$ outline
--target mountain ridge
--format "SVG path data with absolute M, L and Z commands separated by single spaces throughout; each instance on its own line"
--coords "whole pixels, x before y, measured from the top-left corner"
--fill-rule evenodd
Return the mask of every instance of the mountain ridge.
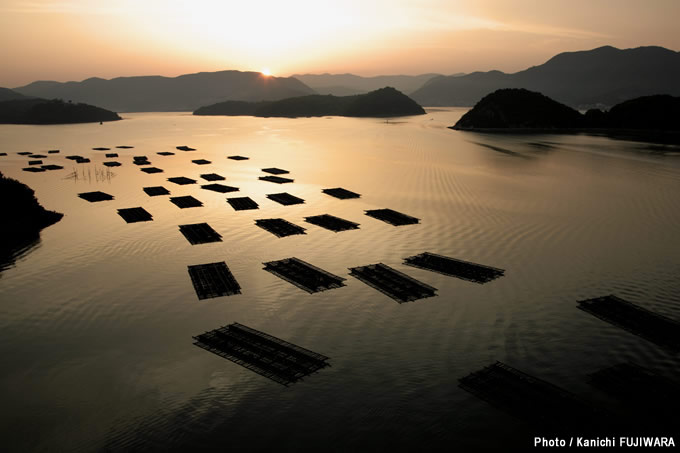
M 542 64 L 509 74 L 497 70 L 472 73 L 457 77 L 444 76 L 431 80 L 425 85 L 411 94 L 412 98 L 422 105 L 431 106 L 472 106 L 486 94 L 502 88 L 523 88 L 541 93 L 574 108 L 583 109 L 595 106 L 612 106 L 628 99 L 647 95 L 660 94 L 680 95 L 680 52 L 657 46 L 647 46 L 628 49 L 618 49 L 612 46 L 604 46 L 589 50 L 559 53 Z
M 248 101 L 275 100 L 298 95 L 312 94 L 316 92 L 297 79 L 267 76 L 251 71 L 224 70 L 213 72 L 201 72 L 181 75 L 176 77 L 168 77 L 156 75 L 119 77 L 108 79 L 93 77 L 79 81 L 58 82 L 54 81 L 37 81 L 12 90 L 24 95 L 46 98 L 58 98 L 96 105 L 111 110 L 119 112 L 152 111 L 192 111 L 203 105 L 228 100 L 243 100 Z

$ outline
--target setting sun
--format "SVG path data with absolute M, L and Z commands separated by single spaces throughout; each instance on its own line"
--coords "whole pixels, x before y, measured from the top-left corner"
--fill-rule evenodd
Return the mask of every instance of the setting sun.
M 270 70 L 270 69 L 265 67 L 260 71 L 262 75 L 267 76 L 271 76 L 272 74 Z

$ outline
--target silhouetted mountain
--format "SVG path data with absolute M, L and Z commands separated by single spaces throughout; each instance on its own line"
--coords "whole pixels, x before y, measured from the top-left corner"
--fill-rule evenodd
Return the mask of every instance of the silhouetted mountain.
M 26 99 L 26 96 L 7 88 L 1 88 L 0 86 L 0 102 L 9 100 L 22 99 Z
M 410 95 L 423 106 L 472 106 L 486 94 L 501 88 L 524 88 L 542 93 L 560 102 L 576 108 L 590 107 L 599 105 L 610 106 L 635 97 L 658 94 L 680 95 L 680 53 L 660 47 L 644 47 L 622 50 L 607 46 L 591 50 L 558 54 L 545 63 L 513 74 L 507 74 L 499 71 L 477 72 L 458 77 L 444 76 L 433 78 L 420 89 Z
M 49 100 L 33 98 L 0 102 L 0 123 L 19 124 L 59 124 L 113 121 L 122 119 L 116 113 L 97 107 L 80 103 L 67 103 L 59 99 Z
M 613 107 L 608 112 L 592 108 L 584 115 L 573 109 L 539 93 L 521 89 L 500 89 L 484 97 L 454 125 L 453 129 L 464 130 L 513 129 L 530 130 L 534 129 L 543 131 L 549 129 L 591 130 L 591 129 L 665 132 L 680 131 L 680 98 L 667 95 L 646 96 L 626 101 Z
M 0 224 L 0 270 L 12 263 L 15 254 L 38 240 L 40 231 L 44 228 L 58 222 L 64 216 L 62 214 L 46 210 L 39 204 L 32 189 L 16 180 L 6 177 L 0 173 L 0 197 L 3 201 L 3 220 Z
M 626 101 L 611 108 L 604 118 L 603 126 L 608 128 L 627 129 L 662 130 L 667 131 L 680 131 L 680 97 L 675 97 L 668 95 L 655 95 L 642 97 Z
M 230 101 L 203 107 L 195 111 L 193 115 L 226 115 L 231 116 L 246 115 L 264 117 L 300 117 L 325 116 L 378 117 L 388 117 L 424 114 L 425 112 L 416 102 L 392 87 L 386 87 L 366 94 L 340 97 L 331 95 L 314 95 L 295 97 L 277 101 L 251 103 Z
M 14 89 L 22 94 L 47 98 L 58 98 L 97 105 L 118 112 L 151 111 L 192 111 L 201 106 L 227 100 L 242 100 L 246 101 L 275 100 L 289 97 L 316 93 L 297 79 L 264 76 L 260 73 L 235 71 L 219 71 L 183 75 L 173 78 L 157 76 L 121 77 L 108 80 L 97 78 L 92 78 L 79 82 L 36 82 Z
M 392 75 L 368 77 L 363 77 L 352 74 L 313 74 L 295 75 L 291 76 L 300 80 L 320 94 L 329 94 L 337 96 L 343 96 L 366 93 L 383 87 L 390 86 L 404 93 L 411 93 L 419 88 L 432 78 L 438 76 L 438 74 L 425 74 L 412 76 L 404 75 Z
M 523 89 L 500 89 L 486 96 L 476 104 L 473 108 L 461 117 L 454 127 L 456 129 L 510 128 L 573 128 L 583 126 L 583 117 L 579 112 L 544 95 Z

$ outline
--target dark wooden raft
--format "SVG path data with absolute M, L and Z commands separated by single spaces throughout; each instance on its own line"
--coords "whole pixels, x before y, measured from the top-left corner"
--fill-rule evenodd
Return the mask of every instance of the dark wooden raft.
M 360 224 L 340 218 L 327 214 L 317 216 L 305 217 L 305 221 L 312 224 L 316 225 L 335 232 L 339 232 L 349 230 L 358 229 Z
M 349 274 L 400 303 L 408 302 L 424 298 L 436 296 L 437 289 L 419 281 L 388 266 L 382 263 L 351 268 Z
M 193 337 L 195 345 L 240 365 L 276 382 L 286 386 L 314 373 L 323 368 L 329 366 L 329 357 L 311 351 L 273 336 L 237 323 L 229 325 Z
M 385 209 L 368 210 L 364 212 L 366 215 L 390 224 L 394 226 L 401 226 L 406 225 L 417 224 L 421 221 L 419 219 L 402 213 L 394 210 L 385 208 Z
M 288 282 L 309 293 L 313 293 L 341 287 L 345 286 L 344 282 L 346 279 L 330 273 L 297 258 L 294 257 L 286 259 L 264 263 L 264 269 Z
M 272 219 L 259 219 L 255 221 L 256 225 L 273 234 L 280 238 L 295 235 L 305 234 L 306 229 L 280 218 L 276 218 Z
M 225 262 L 218 262 L 205 264 L 188 266 L 188 271 L 192 281 L 194 288 L 199 299 L 214 298 L 224 296 L 229 296 L 241 293 L 241 288 L 231 272 Z
M 680 351 L 680 323 L 674 320 L 643 308 L 613 295 L 584 300 L 578 302 L 578 308 L 587 312 L 603 320 L 615 325 L 671 351 L 676 352 Z
M 179 230 L 192 245 L 216 242 L 222 242 L 222 236 L 206 223 L 200 223 L 198 224 L 191 224 L 179 225 Z
M 408 257 L 404 259 L 404 264 L 415 267 L 435 272 L 473 282 L 482 284 L 491 281 L 504 275 L 504 270 L 444 256 L 428 252 L 425 252 L 418 255 Z

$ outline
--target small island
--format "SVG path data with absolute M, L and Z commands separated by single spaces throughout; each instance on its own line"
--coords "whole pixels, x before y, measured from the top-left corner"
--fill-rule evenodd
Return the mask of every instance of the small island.
M 227 101 L 199 108 L 192 114 L 197 115 L 253 116 L 262 117 L 286 117 L 290 118 L 301 117 L 337 116 L 356 117 L 391 117 L 426 114 L 424 109 L 410 98 L 392 87 L 387 87 L 364 94 L 349 96 L 317 95 L 311 95 L 289 98 L 277 101 L 246 102 L 240 101 Z
M 0 102 L 0 124 L 63 124 L 117 121 L 122 119 L 117 113 L 88 104 L 65 102 L 59 99 L 49 100 L 37 98 L 16 99 Z
M 592 109 L 583 114 L 542 94 L 524 89 L 500 89 L 484 97 L 451 128 L 458 130 L 489 132 L 587 132 L 617 135 L 626 135 L 630 138 L 636 138 L 678 142 L 680 129 L 680 98 L 667 95 L 658 95 L 635 98 L 616 105 L 608 111 Z
M 20 251 L 30 244 L 38 240 L 40 231 L 49 226 L 56 223 L 62 219 L 63 214 L 47 210 L 41 206 L 36 198 L 33 190 L 19 181 L 6 177 L 0 172 L 0 197 L 3 201 L 4 206 L 3 215 L 3 220 L 0 224 L 0 269 L 7 263 L 12 261 L 16 253 Z

